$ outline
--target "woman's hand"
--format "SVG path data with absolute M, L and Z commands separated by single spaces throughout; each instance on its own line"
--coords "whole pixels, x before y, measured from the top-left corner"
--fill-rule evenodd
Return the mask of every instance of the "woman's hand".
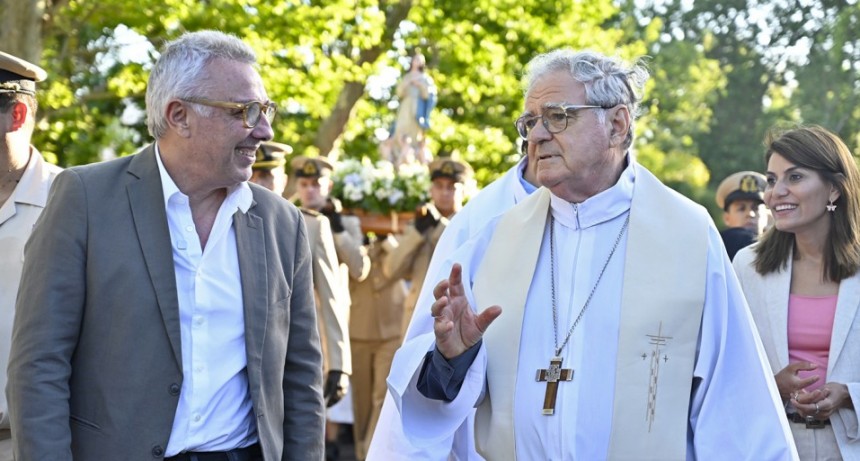
M 842 407 L 853 408 L 853 402 L 852 402 L 846 385 L 841 383 L 831 382 L 811 392 L 802 392 L 792 399 L 792 403 L 801 415 L 806 416 L 810 416 L 819 420 L 824 420 L 830 418 L 835 411 Z
M 800 371 L 809 371 L 814 370 L 818 367 L 812 362 L 793 362 L 781 370 L 775 375 L 775 380 L 781 397 L 783 401 L 787 401 L 796 397 L 799 393 L 804 392 L 804 388 L 814 383 L 820 379 L 819 375 L 815 375 L 805 378 L 801 378 L 796 374 Z

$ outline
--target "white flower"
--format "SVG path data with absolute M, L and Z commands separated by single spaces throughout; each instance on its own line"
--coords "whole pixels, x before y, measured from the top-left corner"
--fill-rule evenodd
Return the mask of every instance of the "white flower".
M 414 207 L 427 200 L 430 185 L 429 174 L 425 166 L 418 164 L 403 165 L 396 168 L 388 161 L 373 162 L 366 157 L 361 159 L 344 159 L 336 165 L 332 178 L 334 184 L 333 195 L 341 199 L 346 207 L 361 208 L 371 212 L 412 211 Z
M 385 188 L 378 188 L 374 193 L 375 197 L 379 199 L 380 200 L 384 200 L 391 195 L 393 191 L 391 191 Z

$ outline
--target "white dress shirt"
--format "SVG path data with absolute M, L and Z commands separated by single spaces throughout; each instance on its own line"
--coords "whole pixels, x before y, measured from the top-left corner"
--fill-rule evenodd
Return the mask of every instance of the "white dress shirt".
M 252 194 L 246 182 L 230 189 L 219 210 L 205 248 L 201 247 L 187 196 L 181 192 L 166 170 L 156 145 L 156 156 L 161 178 L 173 255 L 179 307 L 183 379 L 178 405 L 165 457 L 185 451 L 224 451 L 247 446 L 258 440 L 247 378 L 243 299 L 235 231 L 233 227 L 233 215 L 238 211 L 247 212 L 252 202 Z

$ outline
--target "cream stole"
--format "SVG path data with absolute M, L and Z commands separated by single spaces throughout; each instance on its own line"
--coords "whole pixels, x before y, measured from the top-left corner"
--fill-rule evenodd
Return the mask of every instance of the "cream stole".
M 708 244 L 709 218 L 701 208 L 665 187 L 648 170 L 637 166 L 625 260 L 613 417 L 608 460 L 686 460 L 686 440 L 689 402 L 698 336 L 704 300 Z M 533 276 L 550 208 L 550 192 L 543 187 L 501 217 L 474 282 L 473 292 L 478 306 L 501 305 L 505 312 L 482 337 L 487 351 L 487 392 L 476 413 L 475 434 L 477 450 L 488 460 L 516 459 L 514 401 L 523 312 L 529 286 Z M 518 251 L 512 252 L 510 242 L 517 242 Z

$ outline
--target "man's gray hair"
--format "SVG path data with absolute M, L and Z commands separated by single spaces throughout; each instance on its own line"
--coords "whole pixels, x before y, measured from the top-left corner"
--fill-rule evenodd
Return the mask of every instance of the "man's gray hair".
M 206 30 L 196 32 L 186 33 L 177 39 L 166 44 L 162 53 L 155 63 L 149 77 L 146 94 L 146 110 L 148 132 L 158 140 L 166 134 L 168 126 L 165 114 L 168 103 L 174 99 L 183 99 L 199 96 L 205 88 L 207 78 L 206 65 L 215 59 L 219 58 L 252 64 L 256 63 L 256 56 L 253 50 L 237 37 L 216 31 Z M 194 105 L 196 111 L 203 116 L 211 115 L 212 108 Z
M 617 58 L 609 57 L 593 51 L 576 51 L 569 49 L 558 49 L 535 57 L 528 63 L 523 80 L 526 98 L 534 85 L 541 77 L 559 71 L 567 71 L 575 80 L 584 84 L 586 93 L 585 104 L 598 105 L 602 107 L 613 107 L 619 104 L 626 105 L 631 115 L 631 125 L 623 146 L 625 150 L 632 146 L 635 120 L 640 114 L 640 104 L 645 83 L 649 77 L 649 72 L 640 59 L 630 65 Z M 605 116 L 601 110 L 601 117 Z

